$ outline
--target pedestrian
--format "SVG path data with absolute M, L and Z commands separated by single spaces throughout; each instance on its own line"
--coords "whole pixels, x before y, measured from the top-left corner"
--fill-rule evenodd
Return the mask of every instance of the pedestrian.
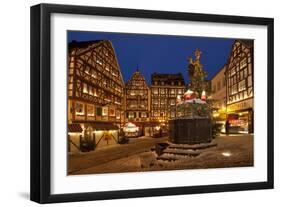
M 229 130 L 230 124 L 229 120 L 227 118 L 225 125 L 225 130 L 227 136 L 229 134 Z

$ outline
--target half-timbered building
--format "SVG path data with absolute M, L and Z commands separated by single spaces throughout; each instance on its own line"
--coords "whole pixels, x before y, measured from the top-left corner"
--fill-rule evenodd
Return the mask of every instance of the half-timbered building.
M 137 125 L 140 129 L 140 131 L 138 135 L 143 135 L 144 133 L 144 125 L 150 121 L 150 90 L 148 86 L 144 77 L 138 69 L 133 73 L 133 75 L 132 76 L 126 85 L 125 90 L 125 109 L 126 113 L 125 122 L 131 122 Z
M 165 74 L 153 73 L 151 76 L 151 122 L 158 122 L 163 124 L 167 124 L 168 120 L 176 116 L 176 100 L 178 95 L 181 96 L 185 93 L 185 84 L 184 79 L 181 73 L 175 74 Z
M 81 144 L 81 140 L 92 140 L 93 147 L 105 146 L 119 142 L 118 141 L 118 132 L 117 130 L 121 123 L 124 110 L 123 106 L 124 102 L 124 83 L 118 62 L 111 42 L 107 40 L 97 40 L 99 41 L 76 42 L 69 43 L 68 58 L 68 123 L 72 130 L 69 129 L 69 135 L 74 134 L 75 123 L 80 132 L 80 141 L 72 139 L 70 138 L 70 145 L 76 146 L 78 149 Z
M 232 132 L 245 133 L 253 133 L 253 113 L 254 107 L 253 103 L 254 93 L 254 83 L 253 79 L 254 75 L 253 64 L 254 66 L 253 53 L 253 41 L 247 40 L 236 40 L 233 45 L 226 69 L 226 90 L 227 112 L 227 118 L 230 123 L 230 129 Z

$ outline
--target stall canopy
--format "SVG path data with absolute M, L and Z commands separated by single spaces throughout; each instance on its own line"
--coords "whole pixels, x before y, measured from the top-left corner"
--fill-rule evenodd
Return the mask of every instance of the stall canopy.
M 83 131 L 80 125 L 81 124 L 68 124 L 68 132 L 77 132 L 81 133 Z

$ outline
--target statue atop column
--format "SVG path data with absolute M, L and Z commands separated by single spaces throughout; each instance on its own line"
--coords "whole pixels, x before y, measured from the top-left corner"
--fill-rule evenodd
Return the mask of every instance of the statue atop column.
M 202 52 L 197 48 L 194 53 L 195 54 L 195 58 L 193 61 L 192 57 L 189 57 L 188 74 L 190 80 L 189 89 L 196 93 L 197 97 L 199 98 L 202 94 L 202 92 L 207 90 L 207 84 L 205 79 L 207 76 L 207 72 L 203 70 L 203 66 L 200 61 L 200 59 Z

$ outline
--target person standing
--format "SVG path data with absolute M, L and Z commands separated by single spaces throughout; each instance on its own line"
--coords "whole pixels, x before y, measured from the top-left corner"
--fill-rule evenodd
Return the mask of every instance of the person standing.
M 225 130 L 227 136 L 229 134 L 229 130 L 230 124 L 229 120 L 227 118 L 225 125 Z

